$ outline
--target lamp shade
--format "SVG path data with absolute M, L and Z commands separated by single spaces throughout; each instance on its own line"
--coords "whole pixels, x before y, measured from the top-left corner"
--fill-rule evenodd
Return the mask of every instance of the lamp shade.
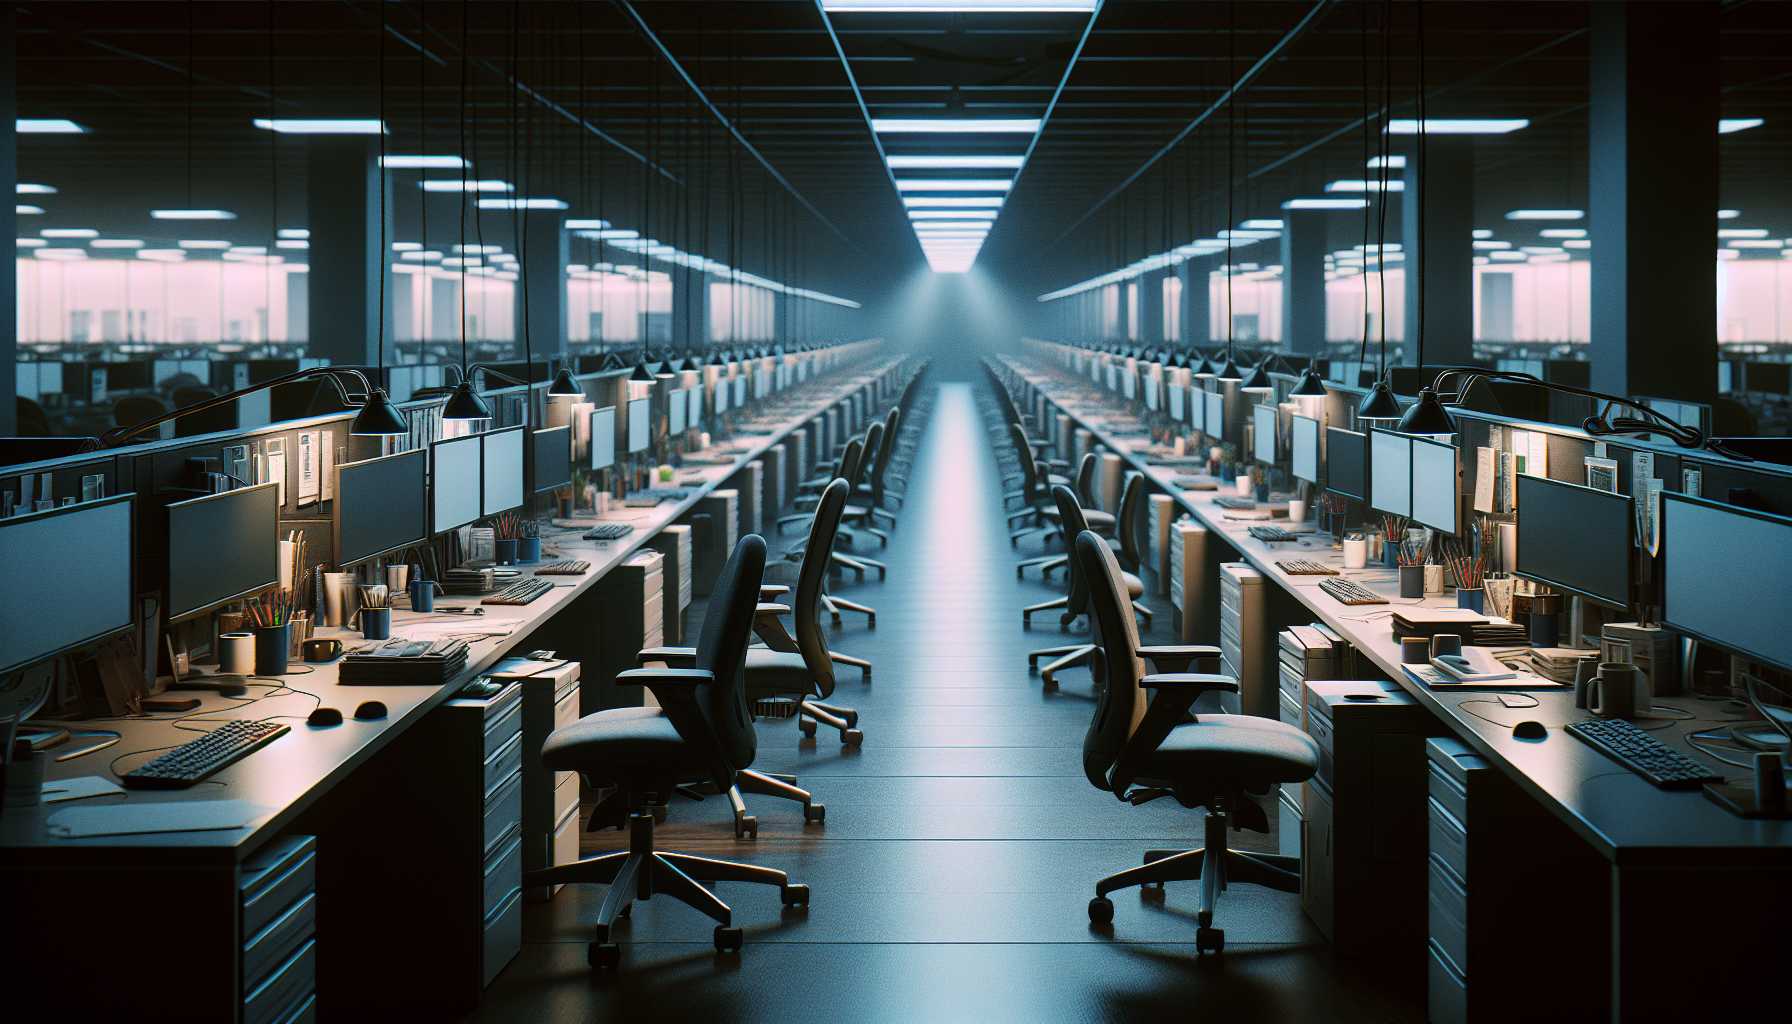
M 1385 379 L 1377 379 L 1369 393 L 1365 395 L 1358 408 L 1357 413 L 1359 419 L 1372 422 L 1399 420 L 1402 414 L 1399 404 Z
M 444 420 L 467 421 L 492 419 L 492 412 L 484 399 L 475 392 L 469 380 L 463 380 L 455 389 L 444 406 L 442 414 Z
M 409 425 L 398 409 L 394 407 L 384 389 L 374 388 L 369 395 L 366 402 L 357 413 L 349 428 L 352 436 L 401 436 L 409 433 Z
M 569 369 L 563 367 L 558 372 L 547 392 L 547 397 L 552 400 L 581 400 L 585 397 L 583 390 L 577 382 Z
M 1297 398 L 1326 398 L 1327 392 L 1323 383 L 1310 366 L 1302 374 L 1295 387 L 1290 393 L 1290 397 Z
M 1432 388 L 1426 387 L 1420 390 L 1417 402 L 1408 408 L 1400 420 L 1398 429 L 1402 432 L 1429 435 L 1447 435 L 1456 433 L 1455 423 Z
M 631 382 L 640 383 L 651 383 L 654 378 L 653 373 L 648 369 L 644 354 L 642 358 L 636 365 L 629 378 Z
M 1225 362 L 1216 375 L 1219 380 L 1226 382 L 1235 382 L 1242 381 L 1243 375 L 1233 358 L 1228 354 Z
M 1273 392 L 1274 386 L 1264 368 L 1267 359 L 1253 368 L 1240 385 L 1242 391 L 1267 394 Z

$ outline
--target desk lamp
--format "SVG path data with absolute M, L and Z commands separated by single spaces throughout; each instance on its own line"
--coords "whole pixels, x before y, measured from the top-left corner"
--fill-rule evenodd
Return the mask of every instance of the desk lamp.
M 301 380 L 320 378 L 331 382 L 344 406 L 359 409 L 350 428 L 351 436 L 394 436 L 408 434 L 409 427 L 403 416 L 391 403 L 384 390 L 372 387 L 363 373 L 357 369 L 336 367 L 311 367 L 290 372 L 222 395 L 209 398 L 129 426 L 112 428 L 100 437 L 101 448 L 117 447 L 166 423 L 219 407 L 251 394 Z M 344 385 L 341 378 L 347 376 L 360 385 L 360 393 L 351 393 Z
M 1606 404 L 1604 410 L 1584 418 L 1580 427 L 1592 437 L 1659 434 L 1668 437 L 1679 447 L 1691 449 L 1708 449 L 1742 461 L 1754 461 L 1745 456 L 1728 450 L 1705 435 L 1703 431 L 1668 419 L 1660 413 L 1634 400 L 1537 378 L 1533 375 L 1516 371 L 1502 371 L 1470 366 L 1444 366 L 1430 388 L 1421 389 L 1421 402 L 1428 391 L 1437 403 L 1436 412 L 1414 417 L 1420 429 L 1413 432 L 1455 432 L 1445 404 L 1461 405 L 1471 388 L 1479 381 L 1498 381 L 1530 385 L 1548 391 L 1577 396 Z M 1463 379 L 1455 392 L 1443 391 L 1445 381 L 1457 374 Z M 1638 412 L 1640 416 L 1612 416 L 1612 406 L 1620 406 Z

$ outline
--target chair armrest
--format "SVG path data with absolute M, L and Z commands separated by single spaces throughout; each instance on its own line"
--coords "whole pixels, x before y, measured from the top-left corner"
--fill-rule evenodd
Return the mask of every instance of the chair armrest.
M 757 607 L 752 630 L 770 649 L 784 653 L 799 653 L 800 648 L 783 623 L 781 616 L 790 613 L 791 609 L 787 605 L 761 603 Z
M 1170 693 L 1188 692 L 1196 696 L 1208 692 L 1239 692 L 1239 683 L 1231 677 L 1217 674 L 1193 673 L 1149 674 L 1140 680 L 1140 687 L 1159 691 L 1159 698 Z
M 699 690 L 715 681 L 710 670 L 690 668 L 641 668 L 618 673 L 614 681 L 620 685 L 645 685 L 653 694 L 681 738 L 698 752 L 707 766 L 712 780 L 725 792 L 733 785 L 735 768 L 727 762 L 719 737 L 699 705 Z
M 639 650 L 637 665 L 644 670 L 651 662 L 662 662 L 672 669 L 693 669 L 695 664 L 696 652 L 695 647 L 656 647 Z
M 1157 645 L 1137 648 L 1137 656 L 1151 663 L 1153 669 L 1167 669 L 1173 672 L 1187 672 L 1196 661 L 1211 662 L 1210 667 L 1217 668 L 1221 653 L 1218 647 L 1208 645 Z
M 1122 799 L 1139 773 L 1174 728 L 1188 719 L 1190 706 L 1204 693 L 1219 691 L 1238 692 L 1238 683 L 1229 677 L 1219 675 L 1179 673 L 1149 675 L 1140 680 L 1141 687 L 1155 692 L 1139 724 L 1126 741 L 1109 774 L 1110 789 Z
M 670 694 L 687 693 L 695 687 L 713 681 L 713 673 L 708 669 L 648 667 L 626 670 L 615 675 L 615 683 L 629 685 L 645 685 L 658 696 L 663 690 Z
M 789 593 L 790 587 L 786 585 L 761 583 L 759 590 L 759 598 L 761 602 L 774 600 Z

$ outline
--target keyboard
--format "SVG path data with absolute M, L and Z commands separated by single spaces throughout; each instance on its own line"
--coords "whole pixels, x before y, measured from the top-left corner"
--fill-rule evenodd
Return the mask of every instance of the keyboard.
M 554 589 L 554 585 L 550 580 L 538 578 L 525 578 L 481 599 L 481 605 L 527 605 Z
M 1210 491 L 1217 490 L 1217 484 L 1212 478 L 1194 476 L 1178 475 L 1172 477 L 1172 483 L 1177 487 L 1185 490 L 1200 491 Z
M 1301 559 L 1278 560 L 1276 564 L 1285 572 L 1292 575 L 1338 576 L 1337 570 L 1323 564 L 1309 560 Z
M 563 560 L 541 565 L 535 570 L 538 575 L 583 575 L 589 571 L 590 563 L 582 560 Z
M 619 522 L 605 522 L 597 525 L 582 534 L 582 539 L 594 541 L 609 541 L 624 538 L 634 531 L 635 527 L 629 523 Z
M 1372 605 L 1389 603 L 1386 599 L 1357 583 L 1337 576 L 1328 576 L 1320 580 L 1319 587 L 1327 594 L 1344 605 Z
M 198 738 L 180 745 L 121 777 L 124 787 L 132 789 L 180 789 L 194 785 L 290 731 L 289 725 L 268 721 L 232 720 Z
M 1722 777 L 1700 762 L 1674 749 L 1626 719 L 1594 718 L 1567 724 L 1565 730 L 1660 789 L 1696 789 L 1709 782 L 1722 782 Z
M 1283 527 L 1271 525 L 1253 525 L 1248 528 L 1249 535 L 1260 541 L 1268 543 L 1283 543 L 1297 541 L 1299 536 Z
M 1231 495 L 1223 495 L 1214 499 L 1214 503 L 1221 508 L 1231 510 L 1251 510 L 1256 508 L 1257 504 L 1253 498 Z

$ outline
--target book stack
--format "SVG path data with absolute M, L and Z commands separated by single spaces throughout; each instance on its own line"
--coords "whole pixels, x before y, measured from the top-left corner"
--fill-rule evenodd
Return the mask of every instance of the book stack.
M 1597 659 L 1599 652 L 1587 649 L 1553 647 L 1533 649 L 1528 653 L 1532 670 L 1538 675 L 1557 683 L 1568 684 L 1574 682 L 1577 665 L 1585 661 Z

